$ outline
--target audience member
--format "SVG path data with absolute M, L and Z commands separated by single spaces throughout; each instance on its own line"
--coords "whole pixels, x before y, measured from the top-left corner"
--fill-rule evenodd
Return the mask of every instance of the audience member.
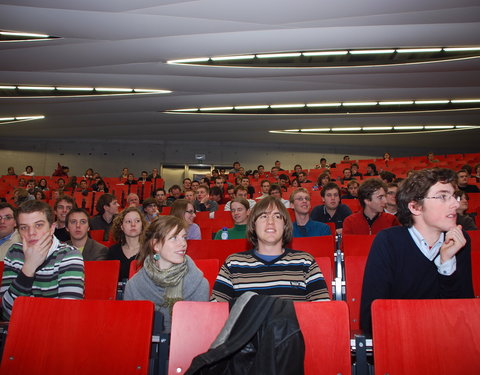
M 186 190 L 184 196 L 185 196 L 184 200 L 185 199 L 193 204 L 196 198 L 196 194 L 195 191 L 191 190 Z
M 271 184 L 269 191 L 269 195 L 274 197 L 280 200 L 280 202 L 282 202 L 286 209 L 290 207 L 290 202 L 282 197 L 283 192 L 282 191 L 281 187 L 277 184 L 273 184 L 272 186 Z
M 376 166 L 374 163 L 371 163 L 367 165 L 367 167 L 366 171 L 365 176 L 378 176 L 378 174 Z
M 459 189 L 467 193 L 476 193 L 480 192 L 480 190 L 477 186 L 472 184 L 468 184 L 468 181 L 469 175 L 466 169 L 462 169 L 457 172 L 458 184 L 458 189 Z
M 158 217 L 159 213 L 159 209 L 157 201 L 155 198 L 150 197 L 146 199 L 145 199 L 142 204 L 144 216 L 147 223 L 150 223 Z
M 128 194 L 126 199 L 127 207 L 134 207 L 138 208 L 141 212 L 141 208 L 140 199 L 138 195 L 134 193 L 129 193 L 131 194 Z
M 16 228 L 15 213 L 15 208 L 10 204 L 5 202 L 1 202 L 0 205 L 0 261 L 4 260 L 5 255 L 11 246 L 16 243 L 21 242 L 20 236 Z
M 201 232 L 200 228 L 194 221 L 196 216 L 196 212 L 194 207 L 192 203 L 184 199 L 180 199 L 175 201 L 171 209 L 170 215 L 177 217 L 183 220 L 187 223 L 187 240 L 201 240 Z
M 290 195 L 290 204 L 293 208 L 295 215 L 295 220 L 293 223 L 293 237 L 307 237 L 318 236 L 331 235 L 331 231 L 328 225 L 317 221 L 310 220 L 311 199 L 308 191 L 304 188 L 298 188 Z
M 209 195 L 210 191 L 208 185 L 203 184 L 198 187 L 197 192 L 196 200 L 194 202 L 194 207 L 197 212 L 208 211 L 213 212 L 218 210 L 218 203 L 210 199 Z
M 352 214 L 350 208 L 344 204 L 340 204 L 340 189 L 336 183 L 330 182 L 320 192 L 324 204 L 314 207 L 310 216 L 311 220 L 318 221 L 324 223 L 333 222 L 335 225 L 337 234 L 341 234 L 345 218 Z
M 56 200 L 54 205 L 54 209 L 56 217 L 54 236 L 62 242 L 70 241 L 70 236 L 67 230 L 66 225 L 66 216 L 73 208 L 77 208 L 74 200 L 71 196 L 63 195 Z
M 113 238 L 117 243 L 111 246 L 110 246 L 107 257 L 108 260 L 119 260 L 120 264 L 119 281 L 125 280 L 129 278 L 130 263 L 137 258 L 140 248 L 140 239 L 147 225 L 143 215 L 136 207 L 128 207 L 119 214 L 113 219 L 112 234 Z
M 467 213 L 468 209 L 468 203 L 469 197 L 467 193 L 461 190 L 456 190 L 455 195 L 459 201 L 459 206 L 456 211 L 457 213 L 457 219 L 456 221 L 457 225 L 461 225 L 463 230 L 467 231 L 474 230 L 478 229 L 472 216 Z
M 393 226 L 401 225 L 394 215 L 384 212 L 387 200 L 386 197 L 387 186 L 379 179 L 368 179 L 361 184 L 359 188 L 359 201 L 362 207 L 362 210 L 347 217 L 343 223 L 343 235 L 352 234 L 364 234 L 368 235 L 375 234 L 384 229 Z
M 22 175 L 27 176 L 33 176 L 31 177 L 35 176 L 35 174 L 33 170 L 33 167 L 29 165 L 28 167 L 27 165 L 24 172 L 22 172 Z
M 258 200 L 262 199 L 268 196 L 269 196 L 269 192 L 270 186 L 271 185 L 269 180 L 263 179 L 265 180 L 262 180 L 260 185 L 261 189 L 261 195 L 254 199 Z
M 254 248 L 248 251 L 230 255 L 222 266 L 214 286 L 212 296 L 212 301 L 230 301 L 247 291 L 252 291 L 259 294 L 275 296 L 286 299 L 301 301 L 314 301 L 329 300 L 327 288 L 322 274 L 312 255 L 304 252 L 292 250 L 285 247 L 292 239 L 292 225 L 287 209 L 277 198 L 271 196 L 263 199 L 256 204 L 248 218 L 247 229 L 247 237 Z
M 343 177 L 340 178 L 341 185 L 342 184 L 346 184 L 344 183 L 350 181 L 353 179 L 352 174 L 352 172 L 350 168 L 344 168 L 343 171 Z
M 166 189 L 160 188 L 154 191 L 154 198 L 156 199 L 159 209 L 161 210 L 162 207 L 168 206 L 169 201 L 168 203 L 166 192 L 165 190 Z
M 119 205 L 115 196 L 107 193 L 101 195 L 96 204 L 96 208 L 98 215 L 94 216 L 91 221 L 91 230 L 104 230 L 104 240 L 108 240 L 109 232 L 114 218 L 118 213 Z
M 231 201 L 230 209 L 231 213 L 234 223 L 234 227 L 227 229 L 228 237 L 227 239 L 239 239 L 246 238 L 246 226 L 249 214 L 250 214 L 250 207 L 249 203 L 246 199 L 242 198 L 236 198 Z M 224 239 L 222 238 L 223 228 L 216 233 L 214 239 L 217 240 Z
M 353 179 L 349 181 L 347 185 L 347 189 L 348 193 L 342 196 L 341 199 L 358 199 L 358 190 L 360 185 L 359 182 L 354 179 Z
M 225 204 L 224 211 L 230 211 L 231 209 L 231 203 L 233 199 L 238 198 L 242 198 L 247 200 L 249 203 L 250 210 L 256 203 L 256 201 L 248 198 L 248 193 L 247 189 L 243 186 L 239 185 L 234 188 L 233 194 L 232 192 L 231 196 L 232 200 L 231 200 Z
M 8 167 L 7 170 L 7 175 L 12 176 L 17 176 L 15 172 L 14 167 Z
M 136 185 L 138 184 L 137 179 L 136 181 L 133 173 L 128 173 L 127 178 L 127 180 L 123 183 L 126 185 Z
M 82 208 L 72 208 L 66 216 L 67 230 L 70 236 L 70 240 L 66 243 L 78 249 L 82 254 L 84 261 L 94 261 L 105 260 L 107 259 L 108 249 L 107 247 L 95 241 L 88 236 L 88 232 L 90 229 L 90 224 L 89 226 L 90 219 L 86 210 Z
M 177 217 L 163 216 L 151 224 L 145 232 L 137 262 L 142 267 L 127 283 L 125 289 L 124 300 L 149 300 L 155 304 L 155 310 L 160 312 L 163 317 L 163 331 L 169 333 L 171 329 L 171 316 L 174 303 L 181 300 L 192 301 L 208 301 L 209 291 L 209 286 L 208 282 L 190 257 L 186 255 L 187 247 L 185 222 Z
M 395 183 L 388 183 L 387 186 L 386 205 L 384 211 L 389 214 L 396 215 L 398 210 L 396 202 L 396 196 L 398 189 L 398 185 Z
M 456 225 L 456 209 L 460 206 L 455 196 L 456 176 L 452 170 L 434 168 L 415 172 L 400 185 L 397 196 L 398 217 L 403 226 L 398 226 L 386 229 L 377 234 L 370 250 L 365 270 L 362 291 L 360 325 L 365 333 L 371 333 L 371 303 L 377 299 L 429 299 L 452 298 L 473 298 L 471 259 L 469 235 Z
M 362 173 L 359 172 L 359 165 L 357 163 L 353 163 L 351 166 L 351 171 L 352 177 L 356 178 L 360 178 L 360 180 L 363 176 Z
M 171 186 L 169 190 L 169 195 L 167 199 L 167 204 L 168 206 L 172 206 L 173 202 L 178 199 L 183 199 L 184 197 L 181 192 L 181 189 L 179 185 L 175 184 L 176 185 Z M 192 189 L 195 190 L 193 184 L 192 182 Z
M 17 225 L 22 241 L 11 246 L 4 259 L 4 268 L 0 292 L 2 300 L 2 320 L 9 320 L 14 302 L 17 297 L 22 296 L 75 299 L 82 299 L 84 292 L 84 273 L 83 260 L 79 251 L 73 247 L 59 241 L 53 234 L 55 226 L 53 225 L 54 215 L 52 208 L 44 202 L 34 200 L 23 203 L 15 212 Z

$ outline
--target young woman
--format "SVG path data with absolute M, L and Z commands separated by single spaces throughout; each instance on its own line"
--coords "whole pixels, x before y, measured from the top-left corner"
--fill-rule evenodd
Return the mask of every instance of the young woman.
M 200 228 L 194 221 L 196 215 L 195 210 L 193 204 L 185 199 L 178 199 L 174 201 L 171 209 L 170 214 L 171 215 L 181 219 L 185 220 L 187 227 L 187 240 L 201 240 L 201 233 Z
M 130 266 L 131 261 L 137 258 L 140 250 L 140 237 L 146 227 L 146 222 L 141 212 L 136 207 L 128 207 L 119 214 L 113 221 L 112 233 L 114 240 L 118 242 L 110 247 L 107 258 L 109 260 L 120 260 L 120 267 L 119 280 L 128 279 Z
M 38 200 L 45 201 L 45 197 L 46 199 L 44 192 L 41 190 L 36 190 L 34 194 L 35 199 Z
M 186 232 L 187 225 L 184 220 L 173 216 L 161 216 L 150 224 L 143 239 L 137 265 L 144 267 L 127 282 L 124 296 L 124 300 L 149 300 L 155 303 L 155 310 L 160 311 L 164 317 L 164 330 L 168 333 L 171 327 L 171 315 L 174 303 L 181 300 L 198 301 L 209 301 L 209 285 L 203 274 L 196 266 L 192 259 L 185 254 L 187 249 Z
M 228 239 L 241 239 L 246 238 L 246 226 L 250 212 L 250 207 L 249 203 L 246 199 L 242 198 L 237 198 L 231 201 L 230 209 L 231 213 L 234 223 L 234 227 L 228 229 Z M 216 233 L 214 240 L 218 240 L 222 239 L 223 228 Z
M 38 190 L 47 191 L 49 190 L 48 186 L 47 181 L 45 178 L 41 178 L 43 179 L 40 179 L 36 188 Z

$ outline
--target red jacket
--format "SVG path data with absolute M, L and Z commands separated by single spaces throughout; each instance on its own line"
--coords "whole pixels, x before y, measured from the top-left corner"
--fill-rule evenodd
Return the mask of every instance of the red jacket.
M 372 227 L 370 227 L 364 215 L 363 210 L 349 216 L 344 220 L 343 224 L 343 228 L 342 235 L 347 234 L 365 234 L 367 235 L 376 234 L 380 231 L 387 228 L 400 225 L 400 223 L 396 217 L 396 216 L 384 212 L 380 213 L 376 220 L 373 223 Z

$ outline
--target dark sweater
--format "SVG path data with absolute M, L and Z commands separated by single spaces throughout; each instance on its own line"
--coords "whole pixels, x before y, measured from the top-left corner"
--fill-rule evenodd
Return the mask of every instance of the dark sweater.
M 367 262 L 363 281 L 360 318 L 360 326 L 366 334 L 371 333 L 371 303 L 376 299 L 429 299 L 452 298 L 474 298 L 472 282 L 470 239 L 468 234 L 464 232 L 467 243 L 456 255 L 456 270 L 451 276 L 445 276 L 440 274 L 434 262 L 429 260 L 416 245 L 407 228 L 398 226 L 386 229 L 377 234 L 370 251 Z

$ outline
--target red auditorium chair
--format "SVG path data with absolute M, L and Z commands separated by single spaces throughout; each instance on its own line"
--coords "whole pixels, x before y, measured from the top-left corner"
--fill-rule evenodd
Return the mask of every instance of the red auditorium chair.
M 472 277 L 474 292 L 476 298 L 480 298 L 480 251 L 473 251 L 471 252 L 472 272 Z
M 375 237 L 375 235 L 361 235 L 347 234 L 342 236 L 342 249 L 345 255 L 346 256 L 350 255 L 357 256 L 355 255 L 363 256 L 367 256 L 369 253 L 372 244 Z
M 300 302 L 295 302 L 295 308 L 300 327 L 305 341 L 305 375 L 322 374 L 351 374 L 350 344 L 350 338 L 348 322 L 348 310 L 346 304 L 342 301 L 331 301 L 322 303 Z M 184 374 L 190 365 L 193 358 L 202 353 L 206 352 L 220 331 L 228 317 L 228 304 L 224 302 L 215 303 L 180 301 L 174 305 L 172 320 L 172 328 L 168 375 Z
M 454 374 L 471 375 L 478 375 L 480 367 L 480 299 L 449 299 L 447 300 L 375 300 L 372 305 L 373 346 L 374 365 L 376 374 L 398 374 L 421 375 L 427 374 L 448 375 Z
M 332 289 L 333 271 L 331 259 L 328 257 L 315 257 L 315 260 L 321 271 L 324 277 L 325 282 L 326 282 L 330 298 L 331 300 L 332 298 Z
M 115 300 L 117 295 L 118 277 L 120 269 L 120 261 L 116 260 L 105 260 L 101 261 L 84 261 L 85 282 L 84 295 L 85 299 L 96 300 Z
M 473 231 L 467 231 L 468 235 L 469 234 L 471 241 L 471 250 L 474 251 L 480 251 L 480 230 L 475 230 Z M 480 220 L 480 219 L 476 219 L 479 220 Z
M 154 304 L 149 301 L 122 301 L 78 300 L 19 297 L 14 304 L 0 370 L 3 375 L 34 374 L 65 375 L 86 374 L 147 375 L 149 370 L 149 359 L 152 331 Z
M 246 239 L 233 239 L 231 240 L 188 240 L 187 253 L 192 259 L 219 259 L 220 265 L 222 265 L 229 254 L 249 250 L 251 247 L 249 243 Z
M 346 301 L 349 309 L 350 323 L 350 328 L 353 333 L 360 331 L 360 306 L 364 273 L 367 257 L 365 256 L 353 256 L 345 255 L 345 280 L 346 284 L 345 288 L 346 292 Z
M 333 236 L 320 236 L 316 237 L 294 237 L 289 247 L 295 250 L 305 251 L 309 253 L 315 257 L 329 257 L 333 264 L 334 260 L 335 242 Z

